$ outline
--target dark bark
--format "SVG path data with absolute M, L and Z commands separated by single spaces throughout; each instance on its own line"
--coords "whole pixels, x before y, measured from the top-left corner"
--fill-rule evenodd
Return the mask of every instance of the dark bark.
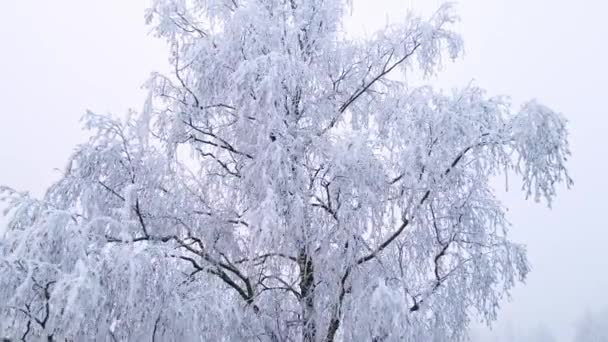
M 303 248 L 298 255 L 298 263 L 300 270 L 300 290 L 304 324 L 303 327 L 303 342 L 315 342 L 317 330 L 314 314 L 314 292 L 315 288 L 314 277 L 314 266 L 313 261 L 308 253 Z

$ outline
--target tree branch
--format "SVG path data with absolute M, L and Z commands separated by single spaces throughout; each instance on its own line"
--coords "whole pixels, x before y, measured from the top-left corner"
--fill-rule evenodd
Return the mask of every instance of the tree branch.
M 356 265 L 362 264 L 374 258 L 393 242 L 397 238 L 398 238 L 408 225 L 410 220 L 404 218 L 402 223 L 395 232 L 391 235 L 383 242 L 371 253 L 356 260 Z
M 393 57 L 393 53 L 390 53 L 388 58 L 382 69 L 379 74 L 374 77 L 369 81 L 365 83 L 357 90 L 340 106 L 338 110 L 338 114 L 331 120 L 329 125 L 322 131 L 323 133 L 334 127 L 337 122 L 341 116 L 359 97 L 370 89 L 373 85 L 384 77 L 414 54 L 416 50 L 420 47 L 420 43 L 416 42 L 413 47 L 411 51 L 407 53 L 401 58 L 391 65 L 389 66 L 390 61 Z

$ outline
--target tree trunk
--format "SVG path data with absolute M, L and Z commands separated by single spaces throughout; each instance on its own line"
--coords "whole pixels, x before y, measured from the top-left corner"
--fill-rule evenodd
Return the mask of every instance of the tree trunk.
M 314 315 L 314 290 L 315 286 L 314 281 L 314 267 L 312 259 L 307 253 L 305 249 L 302 249 L 298 256 L 298 263 L 300 270 L 300 285 L 301 301 L 303 321 L 303 342 L 316 342 L 316 335 L 317 331 L 316 327 L 316 323 Z

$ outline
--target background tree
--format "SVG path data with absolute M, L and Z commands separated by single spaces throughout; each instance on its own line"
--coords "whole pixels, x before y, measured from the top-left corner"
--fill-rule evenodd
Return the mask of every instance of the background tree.
M 507 219 L 489 183 L 496 174 L 513 172 L 521 176 L 526 195 L 551 202 L 558 182 L 570 183 L 564 164 L 569 152 L 564 118 L 533 100 L 514 113 L 505 97 L 487 97 L 482 89 L 472 86 L 446 94 L 427 86 L 415 87 L 391 77 L 396 71 L 434 74 L 445 58 L 455 58 L 461 53 L 462 39 L 448 28 L 457 19 L 447 4 L 426 20 L 411 16 L 365 40 L 350 39 L 342 30 L 341 22 L 351 5 L 344 0 L 155 0 L 146 17 L 172 50 L 173 75 L 154 75 L 148 84 L 151 93 L 144 112 L 119 120 L 88 113 L 85 126 L 93 131 L 92 138 L 73 153 L 64 176 L 39 200 L 3 187 L 13 217 L 0 244 L 0 333 L 24 339 L 35 336 L 76 339 L 259 341 L 384 341 L 461 340 L 473 314 L 493 321 L 501 299 L 529 270 L 524 248 L 507 240 Z
M 473 330 L 470 335 L 470 341 L 475 342 L 509 342 L 513 341 L 532 342 L 555 342 L 559 341 L 548 327 L 543 324 L 539 324 L 536 328 L 529 330 L 525 330 L 519 329 L 516 331 L 510 328 L 510 326 L 504 327 L 497 327 L 500 329 L 493 330 L 492 333 L 486 332 L 485 334 L 477 333 Z
M 543 325 L 539 325 L 539 326 L 527 335 L 527 339 L 525 339 L 526 341 L 535 342 L 555 342 L 557 341 L 555 337 L 547 327 Z
M 594 342 L 608 342 L 608 310 L 602 310 L 604 311 L 593 312 L 589 311 L 576 323 L 574 342 L 581 342 L 585 341 Z

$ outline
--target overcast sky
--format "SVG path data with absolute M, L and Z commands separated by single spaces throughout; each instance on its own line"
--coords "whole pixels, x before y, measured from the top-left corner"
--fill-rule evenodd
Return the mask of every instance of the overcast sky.
M 563 113 L 569 119 L 573 154 L 570 166 L 576 184 L 572 190 L 561 190 L 552 210 L 524 199 L 523 194 L 515 189 L 501 196 L 510 210 L 513 239 L 527 244 L 533 270 L 526 284 L 515 289 L 511 303 L 505 304 L 495 330 L 504 335 L 507 330 L 532 330 L 543 324 L 563 341 L 569 341 L 572 326 L 584 311 L 608 307 L 608 258 L 606 251 L 608 232 L 606 223 L 608 183 L 608 122 L 605 103 L 608 75 L 608 25 L 605 18 L 608 4 L 601 0 L 462 0 L 457 7 L 463 19 L 457 30 L 465 36 L 465 58 L 446 65 L 441 77 L 428 81 L 447 88 L 466 85 L 472 80 L 492 94 L 510 94 L 515 105 L 533 97 Z M 150 37 L 143 21 L 144 0 L 1 0 L 0 5 L 0 183 L 39 194 L 58 176 L 74 146 L 83 140 L 79 119 L 87 108 L 99 113 L 124 114 L 128 108 L 140 109 L 145 94 L 141 87 L 151 71 L 165 69 L 166 54 L 163 43 Z M 437 0 L 358 0 L 353 15 L 348 21 L 348 28 L 361 34 L 381 27 L 388 20 L 399 20 L 407 8 L 428 14 L 442 2 Z

